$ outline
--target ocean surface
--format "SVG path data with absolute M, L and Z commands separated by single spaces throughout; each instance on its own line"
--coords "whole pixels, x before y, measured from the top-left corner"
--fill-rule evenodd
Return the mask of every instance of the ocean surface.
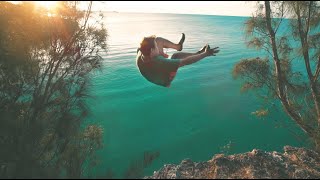
M 159 152 L 159 157 L 154 160 L 151 165 L 143 170 L 143 175 L 152 175 L 153 171 L 158 170 L 165 164 L 179 163 L 187 157 L 195 161 L 207 161 L 217 153 L 223 153 L 230 154 L 248 152 L 255 148 L 270 151 L 282 151 L 284 145 L 288 145 L 301 147 L 307 145 L 307 139 L 277 104 L 264 104 L 253 92 L 245 93 L 240 92 L 241 81 L 232 79 L 232 70 L 235 64 L 242 59 L 266 55 L 266 53 L 246 48 L 244 32 L 244 24 L 247 17 L 218 16 L 208 15 L 158 14 L 130 13 L 105 13 L 104 23 L 108 31 L 108 52 L 103 54 L 103 70 L 92 74 L 92 85 L 89 91 L 93 97 L 88 103 L 92 111 L 87 122 L 100 125 L 104 130 L 104 148 L 98 151 L 99 166 L 95 169 L 94 174 L 103 177 L 107 171 L 113 171 L 114 178 L 122 178 L 131 164 L 143 159 L 144 152 Z M 195 52 L 208 43 L 211 47 L 220 46 L 220 51 L 216 56 L 208 57 L 196 63 L 180 68 L 170 88 L 166 88 L 150 83 L 140 74 L 135 61 L 137 48 L 143 37 L 151 35 L 155 35 L 166 38 L 176 43 L 180 40 L 182 31 L 186 36 L 183 52 Z M 269 110 L 269 116 L 262 118 L 258 118 L 251 113 L 263 107 Z M 176 50 L 164 49 L 171 56 Z M 297 137 L 292 131 L 302 135 Z

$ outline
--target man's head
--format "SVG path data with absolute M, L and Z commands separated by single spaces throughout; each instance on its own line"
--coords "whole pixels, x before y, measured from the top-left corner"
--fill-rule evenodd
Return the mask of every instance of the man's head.
M 140 44 L 140 50 L 144 56 L 149 56 L 157 53 L 158 49 L 157 45 L 155 41 L 156 37 L 155 35 L 151 35 L 153 36 L 145 37 L 144 38 Z

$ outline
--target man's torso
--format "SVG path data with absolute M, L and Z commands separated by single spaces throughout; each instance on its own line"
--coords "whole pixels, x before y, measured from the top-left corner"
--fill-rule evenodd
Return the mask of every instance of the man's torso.
M 142 55 L 140 51 L 138 51 L 137 54 L 136 62 L 139 69 L 142 75 L 149 81 L 158 85 L 168 87 L 173 79 L 176 73 L 179 66 L 180 60 L 178 59 L 167 59 L 162 56 L 157 56 L 152 59 L 144 60 Z

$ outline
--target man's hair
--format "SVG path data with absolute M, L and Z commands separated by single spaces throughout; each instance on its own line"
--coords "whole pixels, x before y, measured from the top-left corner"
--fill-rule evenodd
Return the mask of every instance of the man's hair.
M 154 41 L 156 37 L 155 35 L 151 35 L 153 36 L 146 37 L 145 36 L 140 44 L 140 50 L 144 56 L 149 56 L 151 51 L 151 49 L 155 47 L 154 45 Z

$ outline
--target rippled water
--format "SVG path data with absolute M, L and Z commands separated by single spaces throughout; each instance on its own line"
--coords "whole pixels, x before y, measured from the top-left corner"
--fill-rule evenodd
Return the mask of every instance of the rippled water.
M 240 59 L 254 57 L 265 54 L 246 48 L 244 34 L 244 24 L 246 17 L 215 16 L 209 15 L 146 14 L 140 13 L 106 13 L 105 22 L 109 33 L 108 43 L 109 49 L 108 53 L 103 55 L 104 61 L 103 71 L 93 74 L 91 93 L 94 98 L 89 101 L 92 112 L 89 118 L 104 128 L 104 149 L 98 152 L 101 162 L 96 173 L 101 175 L 108 169 L 112 169 L 117 177 L 121 177 L 131 162 L 142 158 L 145 151 L 158 151 L 160 155 L 149 168 L 145 169 L 145 175 L 151 175 L 153 171 L 158 169 L 167 163 L 178 163 L 185 158 L 190 158 L 194 161 L 204 161 L 221 152 L 224 146 L 231 142 L 232 146 L 228 153 L 238 153 L 250 151 L 254 148 L 273 151 L 274 150 L 281 151 L 284 145 L 303 146 L 305 139 L 299 140 L 291 133 L 287 127 L 279 127 L 279 122 L 287 122 L 291 127 L 293 123 L 282 111 L 271 104 L 267 106 L 271 116 L 261 119 L 250 114 L 261 107 L 261 101 L 252 93 L 240 94 L 240 82 L 233 79 L 231 72 L 233 67 Z M 194 64 L 180 68 L 170 88 L 165 88 L 153 84 L 144 79 L 138 70 L 135 61 L 136 49 L 144 36 L 155 35 L 166 38 L 174 42 L 178 42 L 183 31 L 186 35 L 184 51 L 193 53 L 208 43 L 213 47 L 220 46 L 220 53 L 216 56 L 207 58 Z M 171 56 L 174 50 L 166 50 Z

